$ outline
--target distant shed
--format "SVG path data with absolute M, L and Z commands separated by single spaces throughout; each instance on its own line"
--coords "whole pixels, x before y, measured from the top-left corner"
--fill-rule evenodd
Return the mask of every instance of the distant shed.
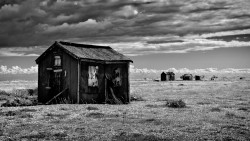
M 185 74 L 180 77 L 180 78 L 184 80 L 189 80 L 189 81 L 193 80 L 193 75 L 191 74 Z
M 167 74 L 167 81 L 175 81 L 175 76 L 174 72 L 169 72 L 165 73 Z
M 161 81 L 166 81 L 166 74 L 167 73 L 163 72 L 161 74 Z
M 195 79 L 196 81 L 203 80 L 205 76 L 203 75 L 195 75 Z
M 129 65 L 132 60 L 107 46 L 101 46 L 89 45 L 66 42 L 56 42 L 52 45 L 41 55 L 35 60 L 38 65 L 38 101 L 42 103 L 56 103 L 65 99 L 69 100 L 73 103 L 130 103 L 129 94 L 130 89 L 129 78 Z

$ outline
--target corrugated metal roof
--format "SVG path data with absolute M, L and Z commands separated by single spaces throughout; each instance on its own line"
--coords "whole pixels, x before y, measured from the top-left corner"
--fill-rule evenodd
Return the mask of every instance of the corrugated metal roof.
M 77 57 L 83 59 L 89 59 L 107 61 L 128 61 L 132 62 L 132 60 L 124 55 L 114 50 L 110 47 L 106 46 L 100 46 L 81 44 L 67 42 L 63 42 L 61 41 L 56 43 L 61 46 L 63 48 Z

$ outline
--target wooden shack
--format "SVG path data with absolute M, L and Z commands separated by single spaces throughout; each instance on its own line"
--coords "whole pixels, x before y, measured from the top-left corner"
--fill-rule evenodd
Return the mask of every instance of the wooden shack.
M 166 73 L 167 77 L 167 81 L 175 81 L 175 76 L 174 72 L 168 72 Z
M 110 103 L 115 104 L 128 103 L 130 102 L 129 93 L 130 89 L 129 78 L 129 65 L 132 60 L 107 46 L 100 46 L 81 44 L 66 42 L 56 42 L 52 45 L 35 60 L 38 65 L 38 102 L 47 104 L 52 103 L 59 103 L 63 101 L 68 101 L 71 103 Z
M 163 72 L 161 74 L 161 81 L 166 81 L 166 74 L 167 73 Z
M 196 81 L 200 81 L 204 79 L 205 76 L 203 75 L 195 75 L 195 79 Z
M 180 78 L 184 80 L 189 80 L 189 81 L 193 80 L 193 75 L 191 74 L 185 74 L 180 77 Z

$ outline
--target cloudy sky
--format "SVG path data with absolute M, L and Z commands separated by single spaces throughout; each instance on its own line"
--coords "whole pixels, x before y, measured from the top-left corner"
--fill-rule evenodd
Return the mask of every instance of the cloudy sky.
M 66 41 L 89 44 L 104 45 L 108 45 L 112 47 L 116 50 L 129 56 L 134 62 L 134 68 L 164 69 L 173 68 L 179 69 L 182 68 L 195 69 L 218 68 L 218 69 L 235 68 L 250 68 L 250 1 L 248 0 L 143 0 L 0 0 L 0 62 L 1 70 L 6 71 L 16 65 L 15 70 L 28 68 L 25 71 L 34 70 L 36 64 L 34 60 L 55 41 Z

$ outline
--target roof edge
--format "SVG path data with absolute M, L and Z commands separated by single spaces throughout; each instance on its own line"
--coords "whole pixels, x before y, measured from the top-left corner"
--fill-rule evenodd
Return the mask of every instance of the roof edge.
M 83 47 L 87 48 L 85 47 L 94 48 L 98 48 L 111 49 L 111 47 L 107 46 L 102 46 L 96 45 L 84 44 L 76 43 L 61 41 L 56 42 L 63 45 L 73 46 L 78 47 Z
M 133 62 L 130 58 L 126 57 L 129 59 L 123 60 L 108 60 L 94 59 L 84 58 L 80 58 L 68 50 L 63 47 L 63 45 L 74 46 L 79 47 L 83 47 L 87 48 L 85 47 L 94 48 L 99 48 L 110 49 L 120 54 L 120 53 L 112 49 L 111 47 L 107 46 L 99 46 L 93 45 L 81 44 L 68 42 L 60 41 L 56 41 L 46 50 L 35 60 L 35 61 L 37 65 L 43 57 L 46 56 L 47 52 L 48 52 L 53 49 L 53 48 L 58 47 L 65 51 L 65 53 L 69 54 L 71 56 L 76 59 L 83 59 L 97 61 L 101 61 L 116 62 L 116 61 L 129 62 L 133 63 Z M 121 54 L 122 55 L 124 56 L 125 55 Z
M 61 46 L 58 42 L 59 41 L 55 41 L 47 50 L 45 50 L 35 61 L 37 65 L 41 59 L 45 56 L 46 56 L 47 52 L 48 52 L 53 49 L 53 48 L 58 47 L 65 51 L 65 53 L 66 53 L 73 57 L 74 58 L 79 59 L 77 56 L 72 53 Z
M 129 62 L 133 63 L 133 61 L 131 60 L 106 60 L 96 59 L 84 58 L 80 58 L 81 61 L 94 61 L 107 62 Z
M 47 48 L 35 61 L 37 65 L 38 64 L 42 57 L 46 55 L 47 52 L 53 48 L 53 47 L 57 42 L 56 40 L 52 45 Z

